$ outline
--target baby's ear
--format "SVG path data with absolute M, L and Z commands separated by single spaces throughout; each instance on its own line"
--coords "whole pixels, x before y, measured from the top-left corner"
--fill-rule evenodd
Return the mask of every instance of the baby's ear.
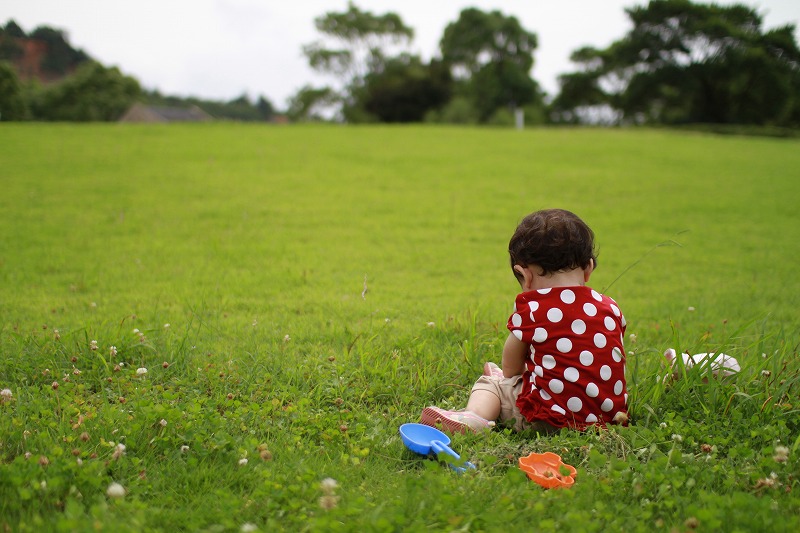
M 590 259 L 589 263 L 587 267 L 583 269 L 584 275 L 584 283 L 588 283 L 591 275 L 595 267 L 595 263 L 593 259 Z
M 529 268 L 524 267 L 520 265 L 514 265 L 512 269 L 522 277 L 520 281 L 521 288 L 525 291 L 530 291 L 533 287 L 533 275 Z

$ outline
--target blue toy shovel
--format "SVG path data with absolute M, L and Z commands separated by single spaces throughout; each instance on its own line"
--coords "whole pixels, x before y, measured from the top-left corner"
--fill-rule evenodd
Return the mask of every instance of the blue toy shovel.
M 439 454 L 443 452 L 448 455 L 459 461 L 461 459 L 459 455 L 449 447 L 450 439 L 446 434 L 432 427 L 426 425 L 415 423 L 407 423 L 400 426 L 399 431 L 402 439 L 406 447 L 410 450 L 418 454 L 427 455 L 431 453 Z M 451 462 L 448 462 L 453 469 L 459 472 L 464 472 L 465 468 L 457 466 Z M 470 468 L 476 468 L 471 462 L 465 462 L 464 465 Z

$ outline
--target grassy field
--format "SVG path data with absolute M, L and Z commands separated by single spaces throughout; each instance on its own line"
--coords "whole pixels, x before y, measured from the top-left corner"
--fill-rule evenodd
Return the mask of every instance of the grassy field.
M 800 363 L 797 359 L 800 293 L 795 271 L 800 255 L 800 141 L 641 130 L 541 129 L 523 131 L 432 127 L 259 126 L 230 124 L 153 126 L 0 125 L 0 389 L 8 389 L 0 401 L 0 525 L 11 531 L 73 530 L 142 531 L 453 531 L 457 530 L 628 531 L 795 531 L 800 529 Z M 595 231 L 601 255 L 590 285 L 616 298 L 626 314 L 631 427 L 583 434 L 566 430 L 553 437 L 498 432 L 454 437 L 452 446 L 479 468 L 462 476 L 404 449 L 397 430 L 428 405 L 461 408 L 485 360 L 498 360 L 517 286 L 507 263 L 507 240 L 523 215 L 544 207 L 563 207 L 577 212 Z M 677 382 L 664 381 L 663 351 L 669 347 L 694 353 L 723 350 L 737 357 L 744 368 L 738 376 L 705 382 L 693 371 Z M 543 491 L 516 469 L 516 459 L 533 451 L 553 451 L 578 468 L 577 483 L 568 491 Z

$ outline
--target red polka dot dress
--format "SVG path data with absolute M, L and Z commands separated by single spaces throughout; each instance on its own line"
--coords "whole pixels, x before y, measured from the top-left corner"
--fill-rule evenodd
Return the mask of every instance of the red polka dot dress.
M 623 340 L 626 324 L 624 317 L 613 299 L 584 286 L 571 286 L 536 290 L 519 294 L 516 299 L 514 312 L 509 319 L 507 327 L 517 338 L 530 346 L 522 388 L 517 400 L 517 406 L 528 421 L 544 421 L 556 427 L 574 427 L 581 430 L 592 424 L 604 425 L 611 422 L 618 413 L 627 414 L 627 396 Z

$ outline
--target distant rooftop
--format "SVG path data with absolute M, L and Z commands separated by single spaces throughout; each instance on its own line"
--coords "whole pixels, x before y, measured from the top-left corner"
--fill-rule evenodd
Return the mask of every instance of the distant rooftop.
M 151 106 L 139 103 L 135 103 L 120 119 L 121 122 L 158 122 L 162 123 L 177 122 L 201 122 L 213 120 L 213 117 L 198 107 L 194 106 L 187 108 L 155 106 Z

